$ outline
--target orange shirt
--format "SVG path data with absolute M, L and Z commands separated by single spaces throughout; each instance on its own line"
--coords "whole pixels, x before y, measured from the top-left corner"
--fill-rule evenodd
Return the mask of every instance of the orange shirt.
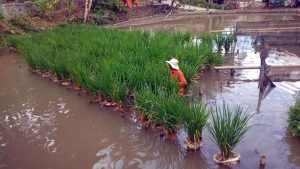
M 184 89 L 187 85 L 187 82 L 183 73 L 181 70 L 177 70 L 173 69 L 171 71 L 171 79 L 177 78 L 178 79 L 178 83 L 180 88 L 180 94 L 182 97 L 184 93 Z

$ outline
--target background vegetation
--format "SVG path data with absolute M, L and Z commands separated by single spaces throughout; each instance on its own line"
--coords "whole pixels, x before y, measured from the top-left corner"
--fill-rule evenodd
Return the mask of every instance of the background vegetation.
M 179 0 L 180 3 L 184 4 L 188 4 L 197 6 L 201 7 L 206 8 L 206 0 Z M 223 6 L 220 4 L 214 3 L 212 2 L 214 1 L 210 0 L 210 4 L 209 2 L 208 7 L 211 9 L 222 9 Z
M 4 18 L 3 15 L 3 10 L 2 1 L 0 1 L 0 21 Z
M 300 99 L 298 98 L 295 104 L 295 105 L 290 108 L 289 113 L 288 124 L 290 129 L 294 135 L 300 137 Z

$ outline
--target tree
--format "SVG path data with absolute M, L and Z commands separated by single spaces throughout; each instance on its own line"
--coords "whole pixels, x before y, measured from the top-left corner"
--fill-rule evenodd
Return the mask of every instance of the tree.
M 92 0 L 85 0 L 85 8 L 84 17 L 84 21 L 85 23 L 89 12 L 91 8 L 92 2 Z

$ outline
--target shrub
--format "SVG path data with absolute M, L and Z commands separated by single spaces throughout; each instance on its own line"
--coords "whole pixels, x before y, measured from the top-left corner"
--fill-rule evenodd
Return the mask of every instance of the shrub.
M 291 107 L 289 111 L 288 124 L 289 128 L 293 134 L 295 136 L 296 136 L 300 137 L 300 99 L 297 99 L 296 104 Z
M 58 0 L 33 0 L 33 2 L 37 8 L 41 15 L 45 15 L 46 14 L 50 11 L 53 10 L 53 9 L 57 3 L 60 1 Z

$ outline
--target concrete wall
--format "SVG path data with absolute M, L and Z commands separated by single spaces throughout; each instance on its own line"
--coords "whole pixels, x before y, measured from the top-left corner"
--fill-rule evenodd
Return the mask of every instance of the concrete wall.
M 2 4 L 3 12 L 4 17 L 15 16 L 13 15 L 20 14 L 26 14 L 27 8 L 27 4 L 23 3 L 18 3 L 14 2 L 12 3 L 8 3 Z

